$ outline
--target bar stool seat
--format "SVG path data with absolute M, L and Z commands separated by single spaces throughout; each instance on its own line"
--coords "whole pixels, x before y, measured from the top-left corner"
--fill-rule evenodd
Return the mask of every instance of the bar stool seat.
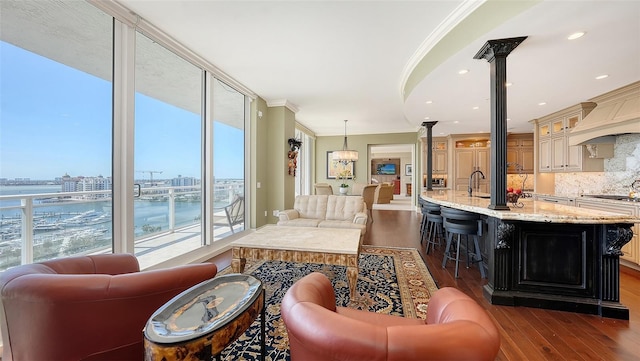
M 462 235 L 466 236 L 467 244 L 467 258 L 466 256 L 467 268 L 472 263 L 478 263 L 482 262 L 482 258 L 479 243 L 479 238 L 482 234 L 482 221 L 478 214 L 456 209 L 441 207 L 441 214 L 443 218 L 443 225 L 447 233 L 447 239 L 444 257 L 442 263 L 444 269 L 448 260 L 455 260 L 455 277 L 458 278 L 458 272 L 460 257 L 460 243 Z M 479 267 L 482 278 L 486 278 L 484 267 L 480 263 Z M 473 251 L 469 251 L 469 237 L 473 237 Z M 457 241 L 455 244 L 455 250 L 451 249 L 454 247 L 453 240 L 453 235 L 457 235 Z

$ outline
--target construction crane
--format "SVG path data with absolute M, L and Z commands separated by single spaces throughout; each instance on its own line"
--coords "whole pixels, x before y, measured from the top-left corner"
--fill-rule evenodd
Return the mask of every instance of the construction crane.
M 153 175 L 156 174 L 161 174 L 164 172 L 162 171 L 152 171 L 146 170 L 144 171 L 138 171 L 136 172 L 143 173 L 149 173 L 150 179 L 150 184 L 152 188 L 155 185 L 153 181 Z

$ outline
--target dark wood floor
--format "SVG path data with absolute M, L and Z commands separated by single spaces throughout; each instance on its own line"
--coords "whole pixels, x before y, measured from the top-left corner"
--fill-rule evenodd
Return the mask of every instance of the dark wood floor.
M 494 306 L 487 302 L 482 295 L 482 287 L 487 281 L 481 279 L 477 266 L 467 269 L 461 264 L 458 280 L 454 278 L 454 269 L 451 261 L 445 270 L 441 268 L 443 246 L 427 255 L 420 245 L 419 232 L 421 217 L 419 213 L 408 211 L 373 210 L 374 223 L 369 223 L 369 227 L 364 239 L 364 244 L 386 246 L 418 248 L 438 287 L 450 286 L 458 288 L 473 298 L 488 311 L 500 329 L 502 340 L 501 349 L 496 360 L 640 360 L 640 273 L 624 267 L 621 273 L 621 302 L 630 309 L 630 321 L 625 321 L 603 318 L 596 316 L 522 307 Z M 221 267 L 225 267 L 231 261 L 228 252 L 224 257 L 213 260 Z
M 365 236 L 364 244 L 418 248 L 438 287 L 453 286 L 463 291 L 488 310 L 498 326 L 502 337 L 502 344 L 497 360 L 640 360 L 640 273 L 624 267 L 621 273 L 621 302 L 630 309 L 630 321 L 624 321 L 566 312 L 520 307 L 496 306 L 489 304 L 482 295 L 482 287 L 487 281 L 482 280 L 477 266 L 467 269 L 461 264 L 459 278 L 455 280 L 453 262 L 449 262 L 446 269 L 441 268 L 444 246 L 429 255 L 420 247 L 419 234 L 421 215 L 415 212 L 374 210 L 373 216 L 374 220 Z

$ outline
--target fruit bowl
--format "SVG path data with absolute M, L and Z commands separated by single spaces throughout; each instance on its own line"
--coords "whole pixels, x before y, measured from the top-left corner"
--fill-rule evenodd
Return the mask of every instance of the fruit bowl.
M 513 203 L 517 203 L 520 197 L 520 194 L 513 193 L 511 192 L 512 193 L 507 193 L 507 202 Z
M 507 202 L 512 204 L 512 206 L 520 208 L 524 207 L 523 203 L 518 201 L 521 198 L 525 198 L 531 195 L 524 193 L 523 193 L 521 189 L 518 189 L 514 190 L 514 189 L 510 187 L 508 188 L 507 189 Z

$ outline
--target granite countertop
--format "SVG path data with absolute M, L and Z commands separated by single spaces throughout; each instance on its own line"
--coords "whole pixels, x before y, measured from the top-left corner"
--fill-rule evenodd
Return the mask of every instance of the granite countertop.
M 636 205 L 640 208 L 640 200 L 636 200 L 636 201 L 624 199 L 622 200 L 610 199 L 602 198 L 598 198 L 597 195 L 591 194 L 584 194 L 580 195 L 572 194 L 554 194 L 540 193 L 536 193 L 537 196 L 545 197 L 547 196 L 552 197 L 563 198 L 569 201 L 576 201 L 580 200 L 597 202 L 602 203 L 622 205 Z M 625 195 L 610 195 L 608 196 L 625 197 Z
M 449 207 L 468 211 L 493 217 L 504 220 L 515 220 L 537 222 L 562 223 L 597 224 L 632 223 L 640 223 L 639 217 L 576 207 L 532 200 L 532 198 L 522 198 L 518 200 L 525 206 L 520 208 L 514 207 L 509 203 L 510 211 L 498 211 L 487 208 L 490 203 L 489 194 L 483 193 L 475 193 L 470 198 L 465 191 L 443 190 L 436 190 L 432 191 L 423 191 L 420 197 L 427 201 Z

